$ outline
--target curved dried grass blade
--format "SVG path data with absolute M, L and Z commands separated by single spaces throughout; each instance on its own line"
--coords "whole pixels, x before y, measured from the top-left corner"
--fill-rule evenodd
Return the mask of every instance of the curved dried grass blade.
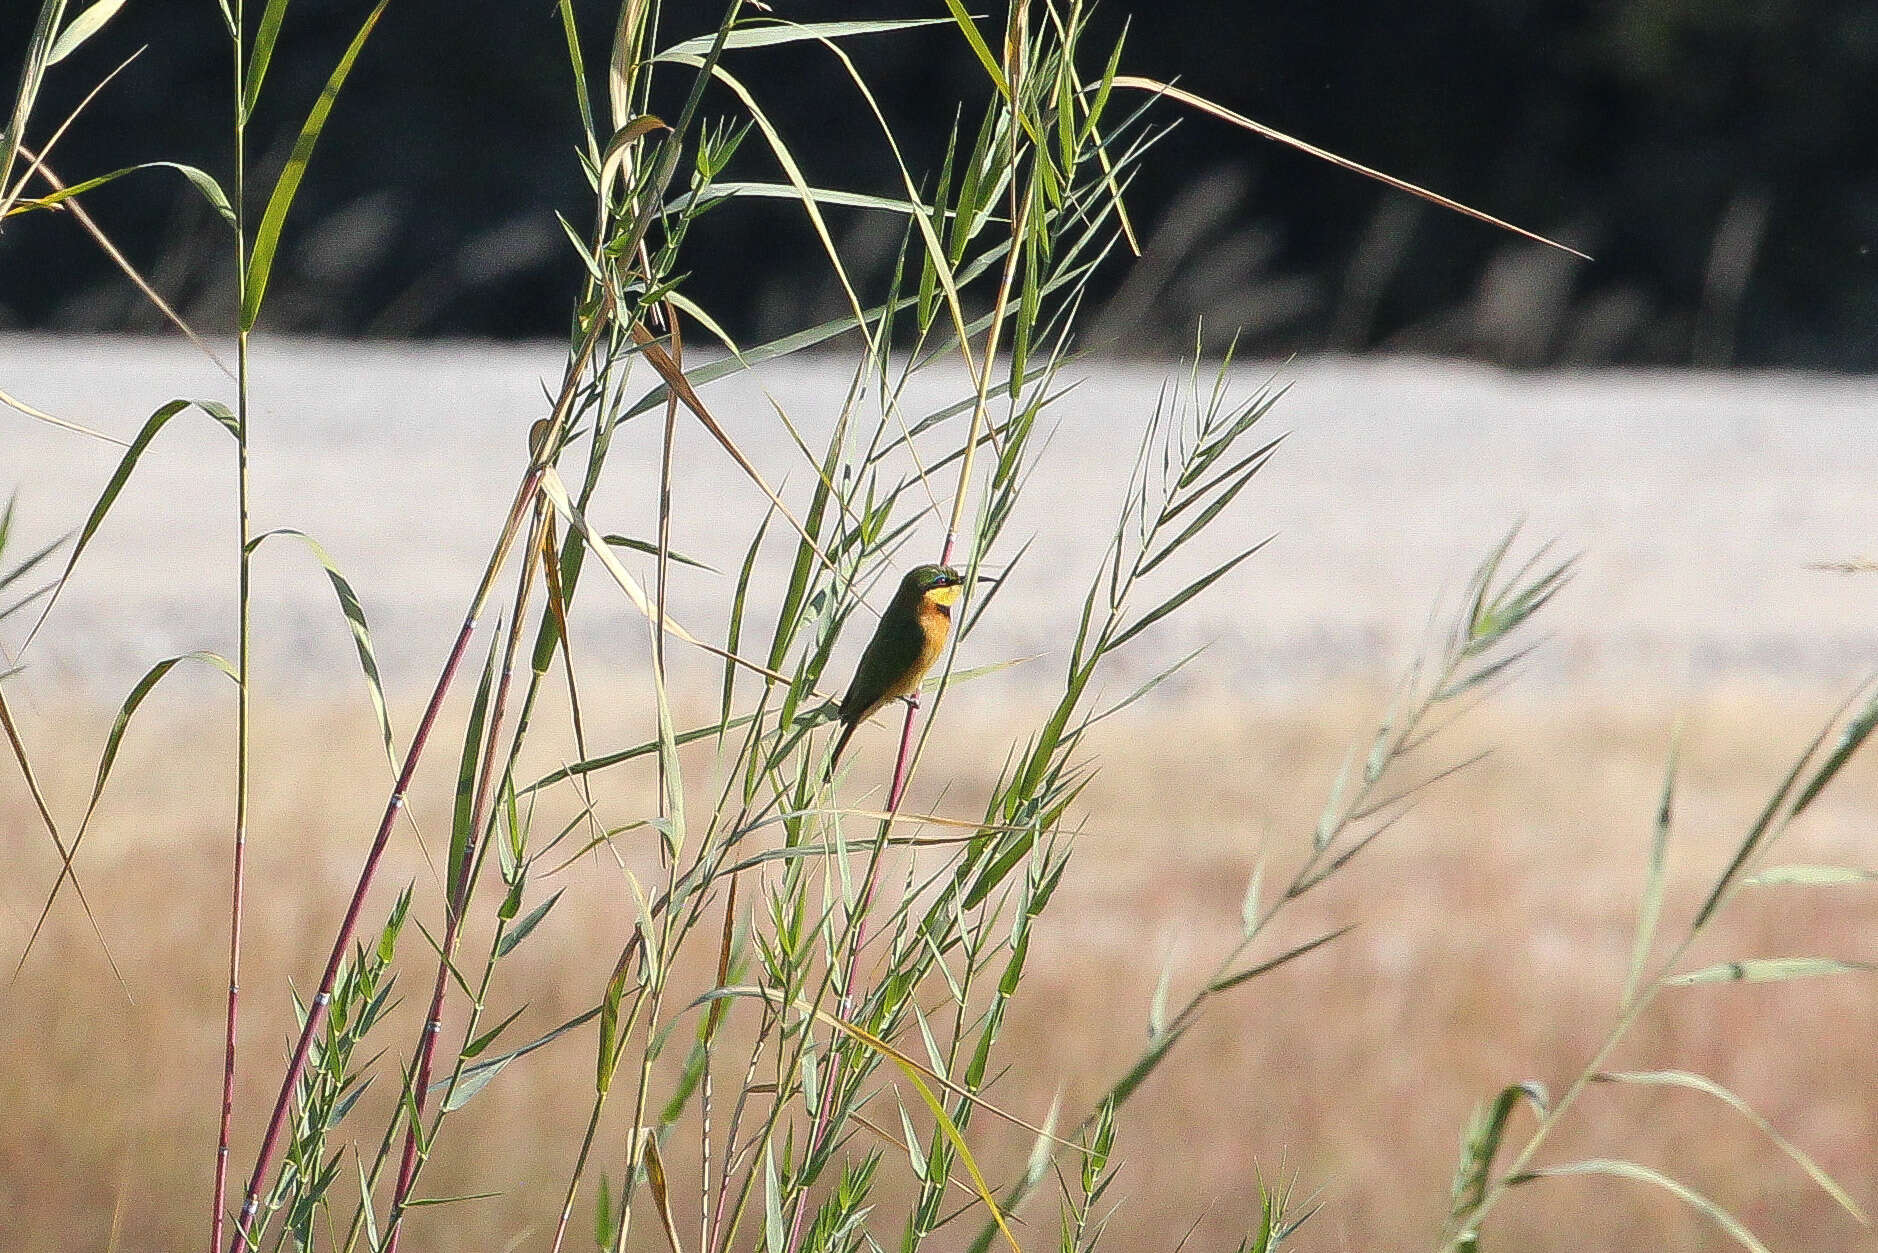
M 1153 79 L 1128 75 L 1113 78 L 1113 86 L 1142 90 L 1164 96 L 1216 118 L 1340 167 L 1479 221 L 1588 261 L 1594 260 L 1583 252 L 1416 185 L 1353 161 L 1262 124 L 1188 91 Z
M 547 495 L 556 509 L 585 540 L 588 550 L 596 555 L 616 582 L 649 622 L 658 616 L 645 591 L 616 559 L 569 497 L 556 471 L 550 467 L 543 473 L 541 490 Z M 663 624 L 665 631 L 690 644 L 782 683 L 789 683 L 788 677 L 769 668 L 736 656 L 693 635 L 667 615 Z
M 1870 1223 L 1866 1214 L 1835 1180 L 1807 1154 L 1778 1131 L 1770 1122 L 1755 1111 L 1739 1096 L 1723 1085 L 1703 1075 L 1679 1070 L 1642 1072 L 1603 1072 L 1595 1077 L 1602 1082 L 1633 1085 L 1680 1087 L 1704 1093 L 1723 1101 L 1753 1124 L 1805 1172 L 1819 1188 L 1861 1223 Z
M 1463 1141 L 1462 1153 L 1452 1185 L 1448 1231 L 1465 1241 L 1474 1215 L 1484 1201 L 1495 1161 L 1511 1116 L 1522 1102 L 1531 1105 L 1538 1116 L 1543 1117 L 1549 1108 L 1549 1097 L 1543 1085 L 1528 1081 L 1504 1087 L 1491 1103 L 1477 1107 Z
M 1711 1219 L 1741 1245 L 1754 1253 L 1772 1253 L 1742 1222 L 1713 1201 L 1678 1181 L 1652 1168 L 1622 1159 L 1592 1159 L 1530 1171 L 1508 1181 L 1513 1184 L 1525 1183 L 1536 1179 L 1591 1175 L 1623 1178 L 1651 1184 L 1668 1192 Z

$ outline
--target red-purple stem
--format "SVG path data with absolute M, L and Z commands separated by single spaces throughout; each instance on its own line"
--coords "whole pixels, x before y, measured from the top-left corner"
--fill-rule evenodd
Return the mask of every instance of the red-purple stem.
M 845 1019 L 857 1001 L 854 991 L 858 975 L 860 954 L 866 939 L 867 916 L 878 880 L 882 859 L 877 852 L 870 860 L 869 869 L 858 902 L 847 966 L 842 989 L 841 1014 Z M 901 802 L 911 761 L 914 728 L 920 706 L 916 693 L 909 698 L 893 775 L 885 805 L 885 817 L 880 838 L 884 843 L 888 828 Z M 834 1095 L 839 1075 L 838 1063 L 830 1067 L 805 1155 L 805 1161 L 818 1151 L 831 1128 Z M 802 1223 L 807 1207 L 805 1197 L 796 1207 L 787 1248 L 788 1253 L 797 1253 L 802 1235 Z M 956 539 L 949 532 L 942 549 L 941 564 L 949 564 Z
M 478 786 L 457 879 L 446 898 L 446 925 L 430 1007 L 419 1042 L 412 1099 L 414 1107 L 407 1130 L 398 1176 L 389 1213 L 385 1253 L 396 1253 L 401 1236 L 401 1224 L 418 1165 L 417 1143 L 430 1085 L 436 1046 L 442 1027 L 442 1014 L 449 972 L 459 939 L 461 921 L 467 910 L 480 837 L 483 832 L 500 733 L 504 718 L 532 569 L 532 555 L 543 523 L 538 515 L 530 537 L 530 555 L 525 562 L 484 749 Z
M 520 518 L 539 486 L 544 466 L 534 465 L 525 478 L 507 522 L 410 745 L 333 946 L 316 995 L 311 1002 L 258 1153 L 257 1159 L 230 1244 L 230 1253 L 251 1246 L 249 1226 L 259 1206 L 260 1193 L 270 1171 L 296 1087 L 307 1063 L 314 1035 L 323 1026 L 340 969 L 363 910 L 364 903 L 417 766 L 504 558 L 519 527 Z
M 233 857 L 233 885 L 231 903 L 230 947 L 223 1085 L 219 1135 L 214 1174 L 214 1209 L 211 1238 L 211 1253 L 219 1249 L 224 1227 L 224 1205 L 232 1123 L 237 1053 L 239 958 L 240 958 L 245 832 L 237 832 Z

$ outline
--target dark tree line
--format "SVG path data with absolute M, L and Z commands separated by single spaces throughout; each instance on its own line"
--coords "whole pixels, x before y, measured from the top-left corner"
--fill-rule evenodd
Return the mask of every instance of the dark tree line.
M 1277 127 L 1581 247 L 1596 263 L 1550 254 L 1204 119 L 1186 117 L 1154 151 L 1129 200 L 1148 243 L 1142 262 L 1112 267 L 1097 334 L 1117 351 L 1167 353 L 1240 328 L 1257 351 L 1402 348 L 1515 362 L 1636 361 L 1871 369 L 1878 361 L 1878 6 L 1863 0 L 1610 0 L 1595 5 L 1503 0 L 1282 5 L 1163 0 L 1132 15 L 1118 0 L 1096 19 L 1115 35 L 1127 20 L 1129 68 L 1180 84 Z M 272 330 L 383 336 L 555 336 L 577 265 L 551 210 L 579 203 L 582 178 L 571 149 L 573 108 L 553 6 L 545 0 L 454 5 L 394 0 L 347 91 L 301 197 L 268 310 Z M 61 142 L 53 165 L 68 180 L 159 157 L 226 171 L 229 64 L 213 0 L 131 0 L 104 36 L 59 69 L 38 114 L 39 133 L 119 58 L 147 46 Z M 774 206 L 727 206 L 708 219 L 711 257 L 691 278 L 693 294 L 742 337 L 781 330 L 838 299 L 819 279 L 810 234 Z M 154 317 L 66 215 L 31 214 L 0 229 L 0 326 L 154 330 Z M 214 326 L 232 302 L 226 242 L 208 206 L 180 182 L 149 173 L 93 194 L 88 208 L 181 310 Z M 892 167 L 846 77 L 819 53 L 743 52 L 737 67 L 769 103 L 813 179 L 890 191 Z M 855 56 L 912 147 L 936 162 L 960 96 L 982 90 L 978 69 L 954 31 L 941 28 L 854 42 Z M 251 132 L 265 173 L 283 160 L 299 117 L 361 16 L 356 0 L 295 0 L 272 75 L 279 112 L 259 115 Z M 833 215 L 856 272 L 880 272 L 898 244 L 898 224 L 859 212 Z M 36 4 L 0 5 L 0 62 L 11 80 Z M 856 16 L 854 4 L 777 0 L 776 11 L 803 20 Z M 583 0 L 579 9 L 601 39 L 612 5 Z M 925 0 L 865 15 L 944 13 Z M 770 176 L 758 144 L 749 145 L 751 176 Z

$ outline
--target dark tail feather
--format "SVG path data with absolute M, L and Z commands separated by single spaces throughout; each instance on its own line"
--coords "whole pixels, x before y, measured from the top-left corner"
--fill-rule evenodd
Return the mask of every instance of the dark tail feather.
M 860 718 L 845 724 L 841 733 L 835 743 L 823 780 L 824 784 L 832 777 L 844 750 L 859 724 Z

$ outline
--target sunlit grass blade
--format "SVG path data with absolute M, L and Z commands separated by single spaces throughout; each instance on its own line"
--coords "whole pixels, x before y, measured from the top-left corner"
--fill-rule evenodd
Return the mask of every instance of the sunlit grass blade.
M 67 185 L 45 195 L 24 199 L 8 210 L 8 216 L 55 208 L 76 197 L 142 170 L 169 169 L 181 173 L 187 181 L 199 191 L 219 216 L 232 226 L 235 222 L 233 210 L 224 192 L 213 177 L 196 166 L 170 161 L 153 161 L 125 167 L 72 184 Z
M 366 682 L 388 758 L 395 764 L 395 740 L 374 647 L 363 607 L 349 581 L 343 576 L 329 552 L 310 535 L 292 528 L 281 528 L 258 535 L 249 544 L 251 552 L 272 536 L 288 536 L 301 540 L 326 572 L 354 640 L 355 648 Z
M 1632 1161 L 1612 1159 L 1591 1159 L 1526 1172 L 1510 1181 L 1518 1185 L 1540 1179 L 1553 1179 L 1577 1176 L 1607 1176 L 1647 1183 L 1666 1191 L 1708 1218 L 1751 1253 L 1772 1253 L 1740 1220 L 1710 1199 L 1662 1172 Z
M 11 173 L 22 145 L 26 126 L 34 108 L 52 50 L 59 34 L 58 27 L 65 11 L 65 0 L 41 0 L 40 8 L 26 46 L 10 122 L 0 137 L 0 212 L 9 207 L 3 197 L 11 181 Z
M 1641 1072 L 1606 1072 L 1598 1074 L 1599 1081 L 1623 1085 L 1677 1087 L 1705 1093 L 1725 1103 L 1750 1122 L 1807 1174 L 1817 1186 L 1859 1222 L 1869 1224 L 1869 1219 L 1864 1212 L 1836 1181 L 1807 1154 L 1784 1136 L 1767 1120 L 1752 1109 L 1742 1098 L 1726 1087 L 1706 1076 L 1680 1070 Z
M 78 199 L 67 203 L 71 215 L 120 271 L 143 295 L 149 303 L 224 375 L 234 381 L 236 374 L 203 338 L 153 286 L 150 282 L 103 230 Z M 47 164 L 38 160 L 37 170 L 56 191 L 66 185 Z M 22 146 L 20 151 L 31 159 L 33 154 Z
M 74 52 L 101 29 L 124 6 L 125 0 L 96 0 L 64 26 L 46 55 L 44 63 L 49 68 Z
M 144 424 L 128 447 L 81 528 L 55 589 L 43 607 L 34 626 L 28 633 L 19 650 L 22 655 L 30 645 L 52 610 L 83 554 L 151 442 L 173 417 L 192 405 L 211 416 L 232 435 L 238 436 L 238 424 L 233 414 L 219 402 L 174 400 L 159 407 Z
M 1587 261 L 1593 260 L 1588 254 L 1408 182 L 1323 149 L 1253 120 L 1179 87 L 1152 79 L 1130 75 L 1118 75 L 1112 79 L 1113 86 L 1130 88 L 1163 96 L 1233 125 L 1455 212 Z
M 887 33 L 929 26 L 951 24 L 948 18 L 922 19 L 886 19 L 814 22 L 802 23 L 782 21 L 740 25 L 733 29 L 723 41 L 725 51 L 863 35 Z M 675 44 L 655 55 L 654 61 L 679 61 L 683 58 L 700 57 L 710 50 L 715 36 L 701 36 Z
M 52 415 L 22 401 L 0 389 L 0 403 L 27 416 L 56 427 L 121 447 L 127 447 L 126 441 L 75 422 Z
M 1835 974 L 1862 972 L 1878 969 L 1873 963 L 1818 957 L 1744 959 L 1718 963 L 1685 973 L 1666 977 L 1663 982 L 1666 987 L 1679 987 L 1728 982 L 1773 982 Z
M 587 549 L 599 558 L 616 583 L 648 621 L 656 620 L 657 611 L 639 583 L 615 558 L 604 541 L 592 529 L 583 515 L 568 496 L 565 487 L 554 470 L 548 469 L 543 475 L 542 490 L 569 524 L 586 541 Z M 727 651 L 694 636 L 668 615 L 663 621 L 663 628 L 667 633 L 699 648 L 780 682 L 789 682 L 788 677 L 776 671 L 741 658 L 729 655 Z

